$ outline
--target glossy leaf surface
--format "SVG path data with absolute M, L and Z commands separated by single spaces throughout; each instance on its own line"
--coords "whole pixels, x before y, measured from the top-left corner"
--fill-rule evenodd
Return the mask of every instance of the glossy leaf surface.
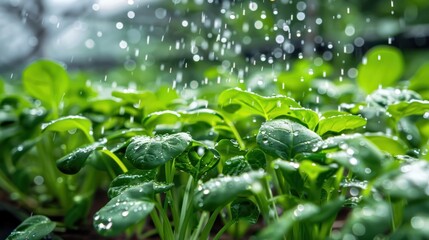
M 218 207 L 222 207 L 232 201 L 239 196 L 245 196 L 250 195 L 252 191 L 252 187 L 254 184 L 259 185 L 259 180 L 263 178 L 264 174 L 260 172 L 250 172 L 237 176 L 228 176 L 215 178 L 208 181 L 204 183 L 199 185 L 196 192 L 194 196 L 194 202 L 196 207 L 200 209 L 207 210 L 213 210 Z
M 267 122 L 262 125 L 257 136 L 257 143 L 267 153 L 287 160 L 293 158 L 298 153 L 311 152 L 314 146 L 323 140 L 317 134 L 300 124 L 287 119 L 279 119 Z
M 23 240 L 32 239 L 36 240 L 41 239 L 51 233 L 55 229 L 56 224 L 46 217 L 41 215 L 33 215 L 25 220 L 15 229 L 13 231 L 7 238 L 7 240 Z
M 138 137 L 134 138 L 128 146 L 125 154 L 127 158 L 136 168 L 143 169 L 152 169 L 164 164 L 168 161 L 170 161 L 177 157 L 185 151 L 191 144 L 192 138 L 188 133 L 183 133 L 171 134 L 173 135 L 158 136 L 151 138 L 146 136 Z

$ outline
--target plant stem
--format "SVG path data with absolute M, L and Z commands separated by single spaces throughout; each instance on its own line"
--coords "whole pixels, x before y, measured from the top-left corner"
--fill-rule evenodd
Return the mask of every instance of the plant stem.
M 224 225 L 215 236 L 213 239 L 214 240 L 219 240 L 222 236 L 225 231 L 229 229 L 228 228 L 232 225 L 238 221 L 232 220 L 231 220 L 227 222 L 228 223 Z
M 227 125 L 228 126 L 235 137 L 239 145 L 241 150 L 245 150 L 246 148 L 245 144 L 236 128 L 235 127 L 232 121 L 225 117 L 223 114 L 219 113 L 222 117 Z
M 160 219 L 159 218 L 156 210 L 153 210 L 150 214 L 152 220 L 154 224 L 156 229 L 158 232 L 161 239 L 165 239 L 165 235 L 164 237 L 165 232 L 163 230 L 163 224 L 162 224 Z
M 103 149 L 98 151 L 100 151 L 100 152 L 105 154 L 111 158 L 121 169 L 123 173 L 129 172 L 127 168 L 117 156 L 109 150 L 107 149 Z
M 222 207 L 220 207 L 216 209 L 211 215 L 202 233 L 201 234 L 201 238 L 199 239 L 204 239 L 204 240 L 209 238 L 210 233 L 215 221 L 216 220 L 218 215 L 222 209 Z
M 157 201 L 156 200 L 155 205 L 161 217 L 162 221 L 162 228 L 165 235 L 164 234 L 165 239 L 169 240 L 173 240 L 174 239 L 174 235 L 173 233 L 171 224 L 167 215 L 160 203 L 161 202 Z
M 201 229 L 202 231 L 204 224 L 205 226 L 208 221 L 207 221 L 209 217 L 209 213 L 205 211 L 201 215 L 199 223 L 196 229 L 193 233 L 191 237 L 191 240 L 205 239 L 207 238 L 198 238 L 199 234 L 200 236 Z
M 187 185 L 186 186 L 182 204 L 179 223 L 178 228 L 178 239 L 176 240 L 185 239 L 186 232 L 187 228 L 189 225 L 189 219 L 190 217 L 193 213 L 192 198 L 190 196 L 194 195 L 193 194 L 196 183 L 193 178 L 192 176 L 189 176 Z

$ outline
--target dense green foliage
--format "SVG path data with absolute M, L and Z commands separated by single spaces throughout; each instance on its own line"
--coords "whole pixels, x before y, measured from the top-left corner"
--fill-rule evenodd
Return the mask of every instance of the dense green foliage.
M 93 227 L 101 236 L 136 235 L 141 238 L 156 235 L 163 239 L 217 239 L 227 233 L 237 238 L 244 236 L 253 224 L 260 223 L 263 227 L 253 234 L 254 239 L 401 239 L 413 237 L 429 238 L 425 226 L 429 219 L 428 174 L 429 104 L 426 85 L 427 64 L 408 82 L 398 83 L 404 67 L 401 52 L 389 47 L 379 47 L 371 50 L 360 67 L 358 80 L 327 81 L 305 73 L 307 89 L 300 88 L 300 82 L 289 81 L 286 89 L 274 82 L 264 90 L 255 88 L 253 92 L 242 90 L 244 83 L 237 84 L 235 89 L 212 83 L 209 88 L 200 88 L 194 98 L 181 97 L 173 90 L 163 87 L 156 91 L 117 88 L 111 91 L 111 97 L 94 97 L 96 92 L 84 83 L 68 76 L 58 63 L 39 61 L 29 66 L 23 75 L 23 89 L 14 88 L 14 92 L 0 92 L 0 157 L 0 187 L 9 193 L 11 198 L 37 214 L 63 217 L 64 227 L 73 228 L 85 221 L 96 190 L 103 189 L 111 200 L 93 216 Z M 45 218 L 32 217 L 15 230 L 10 239 L 18 235 L 27 236 L 35 231 L 46 236 L 53 230 L 54 224 Z M 213 231 L 216 222 L 224 223 L 219 231 Z M 333 228 L 335 222 L 343 222 L 342 226 Z M 220 92 L 216 95 L 210 95 L 214 88 Z M 391 72 L 391 64 L 398 66 Z M 267 88 L 274 91 L 267 95 Z

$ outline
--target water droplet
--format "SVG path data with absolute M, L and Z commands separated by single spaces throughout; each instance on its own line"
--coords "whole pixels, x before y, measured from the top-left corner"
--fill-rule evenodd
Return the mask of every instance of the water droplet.
M 120 214 L 124 217 L 128 216 L 129 212 L 130 211 L 125 211 Z
M 211 191 L 207 189 L 206 188 L 203 192 L 204 195 L 208 195 L 210 192 Z
M 354 225 L 353 223 L 352 230 L 353 234 L 355 234 L 357 236 L 363 236 L 365 234 L 366 230 L 365 226 L 363 224 L 359 223 L 355 223 Z

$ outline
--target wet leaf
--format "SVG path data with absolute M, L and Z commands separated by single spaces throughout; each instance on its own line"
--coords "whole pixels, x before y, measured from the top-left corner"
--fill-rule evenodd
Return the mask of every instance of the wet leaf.
M 80 116 L 66 116 L 52 121 L 48 123 L 43 124 L 42 126 L 42 130 L 43 132 L 50 131 L 62 132 L 71 131 L 78 129 L 82 131 L 87 137 L 90 142 L 94 141 L 93 137 L 92 136 L 92 123 L 88 118 Z
M 381 191 L 389 195 L 393 198 L 412 200 L 427 199 L 429 195 L 429 164 L 427 161 L 419 160 L 408 164 L 404 164 L 400 166 L 400 167 L 385 174 L 378 179 L 375 185 Z
M 383 88 L 391 86 L 395 84 L 399 79 L 402 76 L 404 67 L 403 58 L 401 52 L 397 49 L 393 47 L 387 46 L 379 46 L 371 49 L 364 57 L 363 63 L 358 65 L 358 73 L 357 82 L 360 88 L 369 93 L 381 87 Z
M 293 158 L 298 153 L 311 152 L 314 146 L 315 145 L 322 140 L 316 133 L 308 129 L 302 125 L 287 119 L 279 119 L 267 122 L 262 125 L 257 136 L 257 144 L 267 153 L 287 160 Z
M 334 237 L 334 239 L 343 239 L 348 237 L 356 239 L 373 239 L 377 236 L 383 236 L 390 227 L 391 215 L 391 208 L 389 204 L 383 201 L 370 200 L 363 203 L 361 206 L 354 208 L 350 216 L 343 227 L 339 236 Z
M 256 204 L 252 201 L 246 198 L 241 198 L 234 200 L 231 204 L 231 213 L 232 219 L 239 220 L 239 219 L 244 220 L 252 224 L 253 224 L 257 223 L 260 213 L 260 212 Z
M 428 112 L 429 112 L 429 101 L 427 100 L 410 100 L 412 101 L 404 102 L 399 102 L 395 104 L 388 106 L 387 111 L 394 117 L 398 119 L 404 117 L 414 115 L 423 115 Z
M 355 136 L 348 139 L 344 139 L 344 141 L 340 141 L 338 144 L 340 151 L 328 153 L 326 158 L 333 160 L 348 169 L 361 179 L 367 180 L 371 179 L 380 174 L 383 169 L 383 166 L 386 166 L 391 160 L 385 155 L 372 143 L 368 140 L 363 137 L 359 137 L 359 135 L 351 135 Z
M 290 189 L 295 190 L 295 193 L 300 193 L 303 191 L 304 187 L 304 181 L 299 171 L 300 165 L 299 163 L 286 161 L 282 160 L 277 160 L 273 162 L 273 164 L 274 168 L 280 170 L 284 179 L 288 185 Z
M 245 159 L 243 156 L 236 156 L 225 161 L 223 165 L 223 169 L 222 173 L 225 175 L 235 176 L 240 175 L 243 173 L 251 171 L 251 168 L 249 164 Z
M 429 87 L 427 83 L 427 81 L 429 78 L 429 63 L 424 63 L 418 70 L 414 76 L 410 79 L 410 83 L 409 88 L 419 93 L 420 94 L 427 100 L 429 99 Z
M 94 227 L 98 233 L 105 237 L 116 236 L 124 232 L 127 228 L 140 222 L 146 218 L 154 208 L 155 204 L 153 198 L 155 193 L 153 183 L 144 183 L 140 185 L 131 187 L 123 191 L 117 196 L 113 198 L 102 208 L 95 214 L 93 223 Z
M 283 213 L 283 215 L 279 218 L 277 222 L 271 224 L 260 232 L 255 239 L 262 240 L 280 240 L 291 231 L 295 223 L 303 222 L 316 224 L 325 221 L 326 219 L 334 217 L 340 209 L 342 207 L 343 201 L 342 199 L 337 199 L 325 204 L 320 206 L 310 203 L 299 204 L 293 208 Z
M 366 122 L 366 120 L 362 117 L 349 114 L 338 113 L 337 115 L 330 114 L 330 115 L 321 119 L 318 124 L 317 130 L 316 132 L 321 136 L 328 132 L 339 133 L 345 130 L 349 130 L 364 126 L 365 126 Z
M 142 170 L 134 169 L 127 172 L 128 173 L 121 174 L 114 178 L 110 184 L 108 191 L 108 194 L 109 198 L 113 198 L 117 196 L 130 187 L 153 181 L 155 179 L 157 172 L 156 170 Z
M 176 168 L 192 175 L 195 179 L 199 179 L 205 174 L 212 169 L 217 165 L 220 159 L 220 155 L 215 149 L 209 148 L 206 146 L 194 146 L 189 151 L 185 152 L 178 157 L 175 164 Z
M 241 150 L 238 144 L 235 140 L 225 139 L 220 139 L 222 140 L 218 141 L 215 147 L 215 148 L 219 153 L 221 157 L 222 160 L 225 161 L 235 156 L 241 155 L 245 155 L 246 153 L 245 151 Z
M 219 97 L 218 100 L 219 105 L 227 112 L 231 113 L 240 114 L 243 116 L 255 115 L 259 115 L 263 117 L 267 120 L 273 119 L 279 116 L 284 115 L 289 115 L 288 113 L 291 107 L 298 108 L 302 108 L 296 101 L 291 98 L 284 96 L 279 95 L 277 96 L 265 97 L 254 93 L 241 90 L 237 88 L 229 89 L 222 92 Z
M 369 133 L 365 133 L 365 137 L 378 147 L 381 150 L 393 155 L 401 155 L 405 154 L 408 149 L 406 143 L 404 142 L 400 139 L 396 137 L 392 136 L 384 135 L 376 133 L 375 134 Z
M 55 228 L 56 224 L 46 217 L 41 215 L 33 215 L 25 220 L 16 228 L 13 231 L 7 238 L 7 240 L 25 240 L 32 239 L 36 240 L 41 239 L 51 233 Z
M 128 146 L 125 154 L 127 159 L 137 168 L 145 170 L 155 168 L 164 164 L 169 161 L 173 160 L 181 154 L 190 146 L 192 142 L 192 138 L 188 133 L 183 133 L 171 134 L 173 135 L 157 136 L 153 138 L 145 136 L 139 137 L 135 137 Z
M 415 92 L 411 90 L 405 89 L 388 88 L 386 89 L 378 89 L 366 97 L 366 102 L 371 106 L 387 108 L 388 106 L 402 102 L 406 102 L 414 100 L 421 100 L 421 97 Z
M 68 88 L 69 82 L 69 78 L 65 69 L 60 65 L 54 62 L 46 60 L 40 60 L 33 63 L 26 68 L 23 72 L 22 79 L 24 88 L 27 93 L 31 96 L 41 101 L 50 109 L 56 111 L 66 92 Z
M 195 193 L 194 198 L 194 203 L 197 208 L 210 211 L 220 207 L 224 206 L 236 198 L 240 196 L 246 196 L 250 195 L 254 191 L 258 191 L 262 190 L 262 186 L 260 185 L 259 180 L 263 178 L 264 174 L 261 172 L 251 172 L 236 176 L 228 176 L 215 178 L 208 181 L 204 183 L 199 185 Z
M 80 169 L 84 166 L 86 161 L 92 152 L 99 148 L 103 146 L 105 142 L 101 141 L 102 142 L 96 142 L 92 144 L 82 147 L 76 149 L 70 153 L 58 160 L 56 164 L 59 170 L 64 173 L 67 174 L 75 174 L 80 171 Z
M 246 159 L 250 166 L 252 170 L 256 170 L 265 169 L 267 164 L 266 157 L 263 151 L 257 148 L 250 150 L 245 156 Z
M 157 125 L 173 125 L 178 123 L 187 124 L 193 124 L 199 122 L 205 122 L 211 126 L 215 126 L 224 122 L 223 117 L 217 112 L 213 110 L 209 109 L 196 109 L 198 110 L 186 111 L 171 111 L 169 110 L 157 112 L 150 114 L 144 119 L 143 124 L 149 131 L 153 131 Z

